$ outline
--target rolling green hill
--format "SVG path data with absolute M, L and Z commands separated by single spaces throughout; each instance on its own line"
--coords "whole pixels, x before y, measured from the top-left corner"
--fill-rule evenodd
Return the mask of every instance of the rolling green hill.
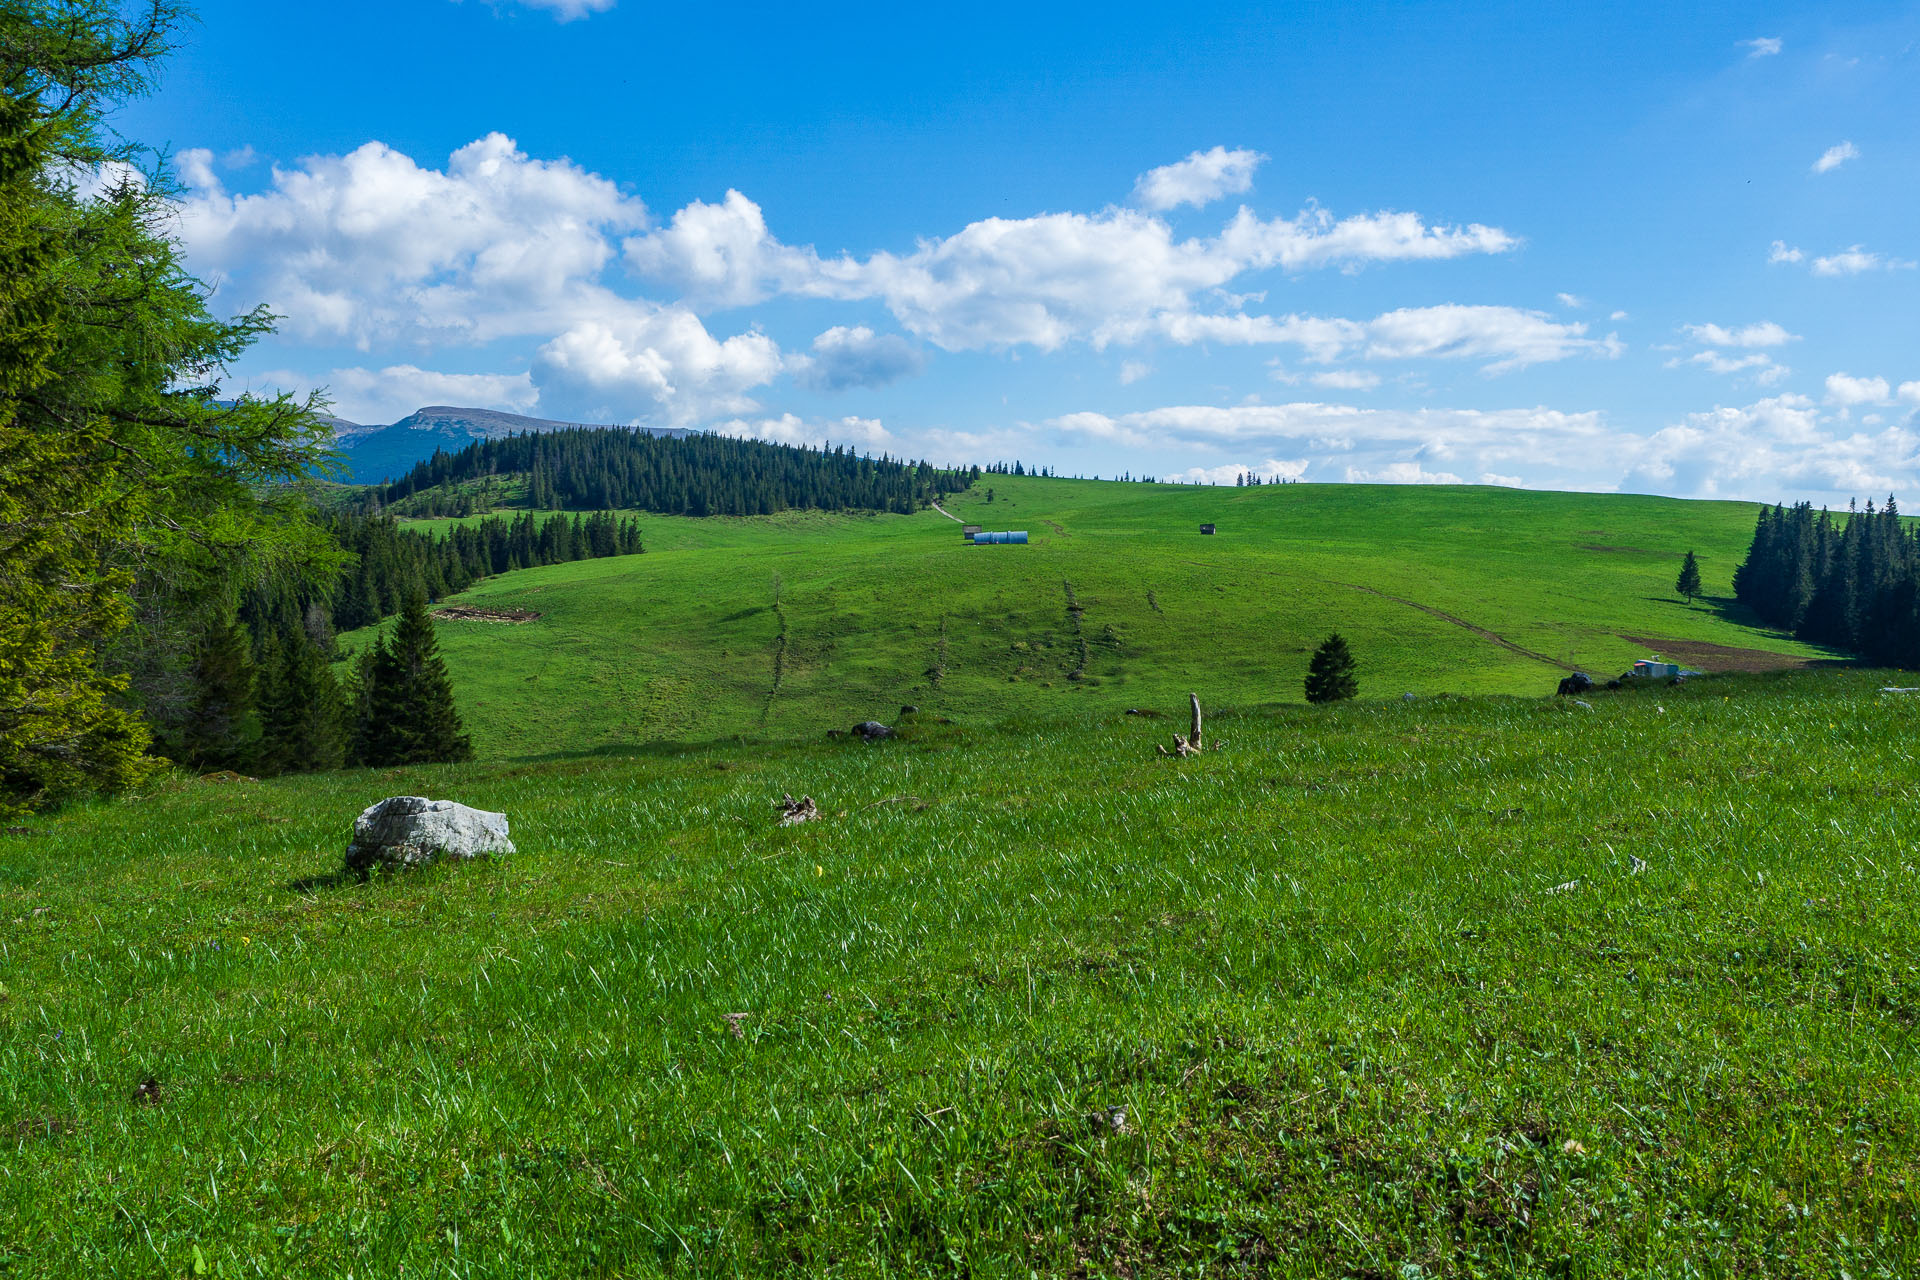
M 1672 590 L 1684 551 L 1698 551 L 1709 596 L 1724 596 L 1754 526 L 1752 505 L 1466 487 L 1312 486 L 1209 488 L 992 476 L 945 504 L 952 515 L 991 529 L 1027 529 L 1030 546 L 965 546 L 959 524 L 934 510 L 907 516 L 796 513 L 747 519 L 642 516 L 649 554 L 510 573 L 479 585 L 457 603 L 540 613 L 532 623 L 445 622 L 439 635 L 482 757 L 532 756 L 653 740 L 807 736 L 913 704 L 927 713 L 973 719 L 1179 706 L 1190 688 L 1213 706 L 1299 701 L 1308 652 L 1331 629 L 1346 634 L 1359 660 L 1363 698 L 1447 692 L 1549 693 L 1568 666 L 1611 675 L 1655 648 L 1708 670 L 1806 660 L 1819 652 L 1742 622 L 1711 603 L 1688 606 Z
M 1839 671 L 1719 679 L 1571 701 L 1485 697 L 1266 709 L 1214 719 L 1221 750 L 1178 762 L 1154 754 L 1166 727 L 1117 714 L 1043 726 L 911 725 L 904 740 L 640 748 L 622 758 L 350 771 L 256 782 L 169 777 L 144 794 L 77 807 L 0 834 L 0 1270 L 7 1276 L 1224 1276 L 1912 1276 L 1920 1266 L 1920 966 L 1912 793 L 1920 698 L 1877 694 L 1881 673 Z M 443 795 L 509 813 L 517 855 L 359 883 L 336 875 L 354 812 L 382 795 Z M 774 804 L 786 791 L 818 800 L 821 820 L 782 828 Z

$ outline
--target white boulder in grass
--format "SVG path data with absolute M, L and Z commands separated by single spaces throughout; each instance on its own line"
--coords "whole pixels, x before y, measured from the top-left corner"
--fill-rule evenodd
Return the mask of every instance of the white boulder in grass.
M 505 814 L 478 810 L 452 801 L 413 796 L 387 798 L 365 809 L 356 819 L 353 840 L 346 852 L 346 867 L 353 871 L 365 871 L 377 865 L 404 867 L 426 864 L 440 857 L 461 860 L 516 852 L 508 836 L 508 820 Z

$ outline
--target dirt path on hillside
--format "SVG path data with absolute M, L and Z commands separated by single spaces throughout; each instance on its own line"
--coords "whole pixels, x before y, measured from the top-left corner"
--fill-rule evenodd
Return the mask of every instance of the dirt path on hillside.
M 956 522 L 965 523 L 964 521 L 948 512 L 936 501 L 931 501 L 930 504 L 933 510 L 937 511 L 944 516 Z
M 1519 655 L 1567 671 L 1574 671 L 1574 667 L 1519 645 L 1496 633 L 1436 608 L 1361 585 L 1327 580 L 1331 584 L 1373 595 L 1407 606 L 1469 631 L 1484 639 Z
M 1358 584 L 1328 579 L 1317 579 L 1324 583 L 1376 596 L 1419 611 L 1468 631 L 1487 641 L 1523 657 L 1566 671 L 1574 671 L 1574 667 L 1522 646 L 1492 631 L 1434 607 Z M 1278 577 L 1293 579 L 1299 575 L 1244 566 L 1231 566 L 1237 569 Z M 1189 561 L 1192 566 L 1223 570 L 1229 566 Z

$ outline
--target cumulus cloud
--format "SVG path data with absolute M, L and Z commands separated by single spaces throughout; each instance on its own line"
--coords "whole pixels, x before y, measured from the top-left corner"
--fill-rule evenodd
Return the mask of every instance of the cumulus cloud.
M 1843 373 L 1836 373 L 1826 377 L 1825 384 L 1827 402 L 1846 408 L 1861 405 L 1883 405 L 1889 402 L 1891 390 L 1888 380 L 1882 377 L 1856 377 Z
M 1916 265 L 1912 261 L 1887 257 L 1866 250 L 1860 245 L 1855 245 L 1833 255 L 1814 258 L 1812 265 L 1813 274 L 1827 277 L 1850 276 L 1870 271 L 1911 269 Z
M 354 422 L 372 424 L 392 423 L 426 405 L 445 404 L 530 414 L 540 396 L 529 373 L 445 373 L 404 364 L 375 369 L 360 367 L 338 368 L 318 377 L 280 369 L 251 377 L 251 387 L 265 392 L 323 390 L 332 402 L 331 413 Z
M 676 214 L 668 226 L 629 238 L 624 251 L 636 271 L 682 287 L 696 306 L 733 306 L 777 295 L 883 302 L 906 331 L 948 351 L 1030 347 L 1048 352 L 1079 340 L 1098 347 L 1150 337 L 1169 318 L 1194 315 L 1202 298 L 1242 305 L 1256 294 L 1225 298 L 1221 287 L 1248 273 L 1278 268 L 1290 272 L 1504 252 L 1519 242 L 1505 231 L 1481 224 L 1429 226 L 1417 213 L 1379 212 L 1340 218 L 1313 206 L 1293 218 L 1263 219 L 1244 208 L 1213 237 L 1177 239 L 1164 219 L 1130 208 L 980 220 L 947 237 L 924 239 L 912 252 L 824 258 L 812 248 L 786 245 L 771 235 L 759 206 L 735 191 L 717 206 L 696 202 Z
M 1843 419 L 1825 419 L 1811 398 L 1786 393 L 1742 407 L 1720 407 L 1692 414 L 1636 443 L 1630 455 L 1638 460 L 1625 478 L 1625 488 L 1687 496 L 1771 500 L 1808 494 L 1823 495 L 1842 501 L 1851 496 L 1913 488 L 1920 479 L 1920 436 L 1898 425 L 1867 433 L 1850 427 Z
M 1381 379 L 1377 374 L 1363 370 L 1334 370 L 1312 374 L 1308 380 L 1317 387 L 1339 390 L 1372 390 L 1379 386 Z
M 1780 37 L 1758 37 L 1739 42 L 1739 46 L 1749 49 L 1749 58 L 1758 58 L 1777 55 L 1782 51 L 1783 43 Z
M 1796 263 L 1802 262 L 1804 255 L 1802 250 L 1796 247 L 1789 247 L 1783 240 L 1774 240 L 1771 245 L 1768 258 L 1769 264 Z
M 1255 478 L 1264 482 L 1296 480 L 1304 476 L 1309 464 L 1305 459 L 1283 460 L 1269 458 L 1257 466 L 1233 463 L 1210 467 L 1192 467 L 1165 477 L 1172 482 L 1209 485 L 1234 485 L 1244 478 Z
M 1685 325 L 1682 330 L 1696 342 L 1709 346 L 1747 348 L 1775 347 L 1799 340 L 1799 336 L 1791 333 L 1775 322 L 1763 321 L 1736 328 L 1728 328 L 1715 324 Z
M 1122 362 L 1119 371 L 1119 381 L 1122 386 L 1130 385 L 1143 379 L 1153 373 L 1153 368 L 1150 364 L 1140 361 L 1128 360 Z
M 720 434 L 784 444 L 820 446 L 828 444 L 852 446 L 859 453 L 887 452 L 895 448 L 898 442 L 879 419 L 848 416 L 836 419 L 809 421 L 787 412 L 776 417 L 736 418 L 715 424 L 708 429 Z
M 1306 316 L 1174 315 L 1161 317 L 1155 327 L 1161 337 L 1184 345 L 1205 342 L 1233 345 L 1291 344 L 1301 347 L 1310 359 L 1324 364 L 1350 355 L 1376 359 L 1477 359 L 1486 361 L 1485 370 L 1494 374 L 1580 355 L 1615 357 L 1625 348 L 1616 337 L 1588 338 L 1585 323 L 1559 323 L 1540 313 L 1502 306 L 1445 304 L 1439 306 L 1397 309 L 1366 321 Z
M 1774 500 L 1809 495 L 1844 502 L 1849 495 L 1920 487 L 1920 436 L 1910 424 L 1851 423 L 1842 409 L 1826 410 L 1805 395 L 1781 394 L 1738 407 L 1717 406 L 1644 433 L 1615 424 L 1599 412 L 1567 412 L 1544 407 L 1498 410 L 1444 409 L 1377 409 L 1326 403 L 1168 407 L 1114 415 L 1083 411 L 1046 422 L 1067 441 L 1187 453 L 1215 450 L 1232 455 L 1258 449 L 1272 457 L 1303 459 L 1308 474 L 1342 478 L 1452 483 L 1471 475 L 1481 483 L 1665 493 L 1681 496 Z M 1915 383 L 1912 400 L 1920 405 L 1920 383 Z
M 774 379 L 784 366 L 778 345 L 761 333 L 747 333 L 716 341 L 693 313 L 682 308 L 633 301 L 619 308 L 605 308 L 599 317 L 577 323 L 538 348 L 533 371 L 544 407 L 592 416 L 626 416 L 638 405 L 647 417 L 684 424 L 717 413 L 746 413 L 758 406 L 745 393 Z
M 1351 483 L 1418 484 L 1437 484 L 1456 485 L 1464 483 L 1461 477 L 1453 473 L 1428 471 L 1415 461 L 1399 461 L 1372 470 L 1352 467 L 1346 468 L 1344 478 Z
M 1848 161 L 1859 157 L 1860 153 L 1857 147 L 1850 141 L 1844 141 L 1827 149 L 1812 165 L 1812 172 L 1819 174 L 1827 173 Z
M 1200 207 L 1225 195 L 1244 193 L 1251 188 L 1254 170 L 1268 158 L 1260 153 L 1245 149 L 1230 150 L 1217 145 L 1207 152 L 1194 151 L 1183 160 L 1153 169 L 1138 178 L 1134 191 L 1134 201 L 1148 211 L 1163 212 L 1184 205 Z
M 1780 364 L 1765 352 L 1754 352 L 1740 356 L 1729 356 L 1717 350 L 1705 350 L 1684 358 L 1677 357 L 1667 362 L 1667 368 L 1677 368 L 1689 364 L 1701 367 L 1720 375 L 1747 374 L 1760 386 L 1774 386 L 1791 374 L 1790 367 Z
M 925 366 L 925 355 L 897 334 L 879 335 L 866 326 L 835 326 L 818 335 L 812 344 L 812 354 L 790 360 L 799 382 L 816 390 L 835 391 L 859 387 L 877 387 L 920 372 Z
M 1920 380 L 1901 383 L 1897 390 L 1897 396 L 1901 401 L 1912 404 L 1920 405 Z
M 376 141 L 343 156 L 314 156 L 289 169 L 275 168 L 268 189 L 251 195 L 228 195 L 197 154 L 191 176 L 211 180 L 192 190 L 179 211 L 180 231 L 195 270 L 242 303 L 264 302 L 284 318 L 282 332 L 298 340 L 360 347 L 477 347 L 510 338 L 543 340 L 532 374 L 548 411 L 682 422 L 751 408 L 743 393 L 776 377 L 782 365 L 777 345 L 757 332 L 716 339 L 688 307 L 622 297 L 601 281 L 617 254 L 616 239 L 648 225 L 646 206 L 613 183 L 564 160 L 532 160 L 497 132 L 458 149 L 443 169 L 428 168 Z
M 1556 293 L 1556 299 L 1565 307 L 1575 310 L 1584 309 L 1590 305 L 1589 301 L 1581 296 L 1566 292 Z
M 751 304 L 779 292 L 813 292 L 822 266 L 813 250 L 783 245 L 770 235 L 761 207 L 736 190 L 729 190 L 720 205 L 694 201 L 676 212 L 668 226 L 625 241 L 625 257 L 636 270 L 682 289 L 696 304 L 725 307 Z

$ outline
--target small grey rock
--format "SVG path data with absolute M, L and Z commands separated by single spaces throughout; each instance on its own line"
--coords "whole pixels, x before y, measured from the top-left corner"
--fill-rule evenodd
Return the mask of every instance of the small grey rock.
M 508 836 L 508 820 L 504 814 L 478 810 L 450 801 L 414 796 L 388 797 L 364 810 L 355 821 L 353 840 L 346 852 L 346 868 L 362 872 L 378 864 L 399 867 L 421 865 L 443 857 L 458 860 L 516 852 Z
M 876 721 L 866 721 L 856 725 L 851 729 L 852 734 L 866 740 L 870 741 L 888 738 L 894 735 L 894 730 Z

